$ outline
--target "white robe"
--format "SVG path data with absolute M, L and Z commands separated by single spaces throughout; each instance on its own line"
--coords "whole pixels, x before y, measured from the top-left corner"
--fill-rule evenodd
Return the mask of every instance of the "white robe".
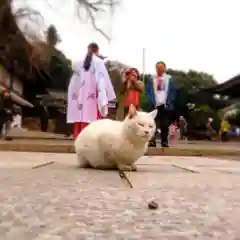
M 81 61 L 77 64 L 77 68 L 70 81 L 68 89 L 68 95 L 67 118 L 67 123 L 83 122 L 90 123 L 98 118 L 98 110 L 104 118 L 108 113 L 108 103 L 116 99 L 116 97 L 108 72 L 106 68 L 103 60 L 94 55 L 93 56 L 91 64 L 89 71 L 85 71 L 83 67 L 83 61 Z

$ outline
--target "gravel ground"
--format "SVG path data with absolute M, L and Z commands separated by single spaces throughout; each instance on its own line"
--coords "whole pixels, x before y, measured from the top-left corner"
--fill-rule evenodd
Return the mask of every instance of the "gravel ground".
M 97 171 L 89 169 L 84 170 L 75 168 L 74 163 L 75 156 L 64 154 L 55 154 L 0 153 L 1 162 L 0 169 L 0 180 L 2 184 L 0 191 L 0 239 L 7 240 L 35 240 L 47 239 L 51 240 L 112 239 L 166 239 L 170 240 L 177 239 L 221 239 L 225 240 L 240 239 L 239 223 L 240 219 L 240 176 L 238 172 L 232 173 L 202 171 L 201 173 L 195 174 L 180 170 L 171 170 L 171 166 L 166 164 L 168 157 L 164 158 L 165 164 L 158 166 L 159 172 L 154 164 L 147 168 L 140 167 L 140 173 L 128 173 L 127 175 L 135 188 L 129 188 L 120 178 L 117 172 L 111 171 Z M 43 163 L 50 159 L 58 162 L 41 168 L 32 169 L 33 165 Z M 159 208 L 155 210 L 149 210 L 147 206 L 152 198 L 158 204 Z M 151 162 L 151 158 L 145 157 L 141 164 Z M 234 168 L 233 161 L 231 164 L 230 168 Z M 170 162 L 174 162 L 172 156 Z M 4 163 L 6 160 L 9 164 Z M 223 166 L 227 167 L 227 163 Z

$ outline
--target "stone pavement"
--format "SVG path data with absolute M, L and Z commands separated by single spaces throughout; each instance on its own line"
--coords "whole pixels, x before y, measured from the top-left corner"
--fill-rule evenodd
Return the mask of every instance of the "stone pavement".
M 38 152 L 61 153 L 74 153 L 73 140 L 69 137 L 59 134 L 48 133 L 36 131 L 30 131 L 23 129 L 13 128 L 10 133 L 10 135 L 13 139 L 13 141 L 0 141 L 0 151 L 7 151 L 30 152 Z M 229 142 L 225 143 L 213 141 L 179 141 L 178 143 L 173 145 L 172 148 L 164 149 L 164 152 L 160 145 L 156 148 L 149 148 L 147 154 L 151 156 L 159 155 L 172 156 L 217 156 L 226 157 L 230 156 L 235 159 L 240 159 L 240 155 L 239 142 Z
M 175 145 L 170 148 L 163 149 L 159 147 L 155 148 L 149 148 L 147 154 L 147 155 L 154 156 L 164 155 L 167 156 L 206 156 L 219 156 L 223 157 L 229 156 L 240 159 L 240 150 L 239 145 L 235 143 L 231 143 L 227 144 L 217 142 L 207 143 L 193 143 L 191 142 L 187 143 L 181 143 Z M 7 151 L 30 152 L 37 152 L 60 153 L 74 153 L 73 140 L 65 139 L 59 139 L 35 138 L 24 139 L 18 138 L 11 141 L 0 141 L 0 151 Z
M 75 164 L 75 154 L 0 152 L 0 178 L 2 185 L 0 189 L 0 239 L 7 240 L 42 240 L 47 239 L 52 240 L 111 239 L 115 240 L 147 239 L 221 239 L 225 240 L 240 239 L 239 223 L 240 219 L 240 162 L 220 160 L 208 158 L 180 157 L 143 157 L 138 162 L 139 172 L 125 173 L 134 188 L 130 188 L 120 177 L 117 171 L 103 171 L 88 169 L 76 169 Z M 160 207 L 156 210 L 147 209 L 148 202 L 153 199 Z

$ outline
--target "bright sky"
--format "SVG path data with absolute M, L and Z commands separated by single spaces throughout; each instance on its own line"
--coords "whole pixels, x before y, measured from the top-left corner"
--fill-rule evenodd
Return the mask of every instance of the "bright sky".
M 240 35 L 238 27 L 238 23 L 240 23 L 240 13 L 239 15 L 240 3 L 238 0 L 180 0 L 123 0 L 122 4 L 116 11 L 113 19 L 111 23 L 107 17 L 100 16 L 101 23 L 108 34 L 112 26 L 112 42 L 110 47 L 107 41 L 98 33 L 94 32 L 90 24 L 85 21 L 81 23 L 76 16 L 76 12 L 73 4 L 74 0 L 69 1 L 51 0 L 52 8 L 46 3 L 51 1 L 37 0 L 31 0 L 31 6 L 35 8 L 41 12 L 47 25 L 52 23 L 56 26 L 61 36 L 62 41 L 59 47 L 72 61 L 77 61 L 85 54 L 88 43 L 95 40 L 100 46 L 100 50 L 102 54 L 131 65 L 141 70 L 143 65 L 142 57 L 143 47 L 146 51 L 145 72 L 154 72 L 156 62 L 162 60 L 166 62 L 167 66 L 171 68 L 187 70 L 191 68 L 200 71 L 208 72 L 213 74 L 219 82 L 223 82 L 233 76 L 240 73 L 240 69 L 238 57 L 240 56 Z

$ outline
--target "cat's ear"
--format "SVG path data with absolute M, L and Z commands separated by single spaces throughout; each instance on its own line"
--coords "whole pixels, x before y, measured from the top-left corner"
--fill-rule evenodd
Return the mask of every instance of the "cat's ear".
M 134 105 L 132 104 L 129 106 L 128 117 L 130 119 L 134 118 L 137 114 L 137 111 Z
M 158 111 L 157 109 L 153 110 L 152 112 L 148 113 L 149 116 L 154 119 L 156 118 Z

